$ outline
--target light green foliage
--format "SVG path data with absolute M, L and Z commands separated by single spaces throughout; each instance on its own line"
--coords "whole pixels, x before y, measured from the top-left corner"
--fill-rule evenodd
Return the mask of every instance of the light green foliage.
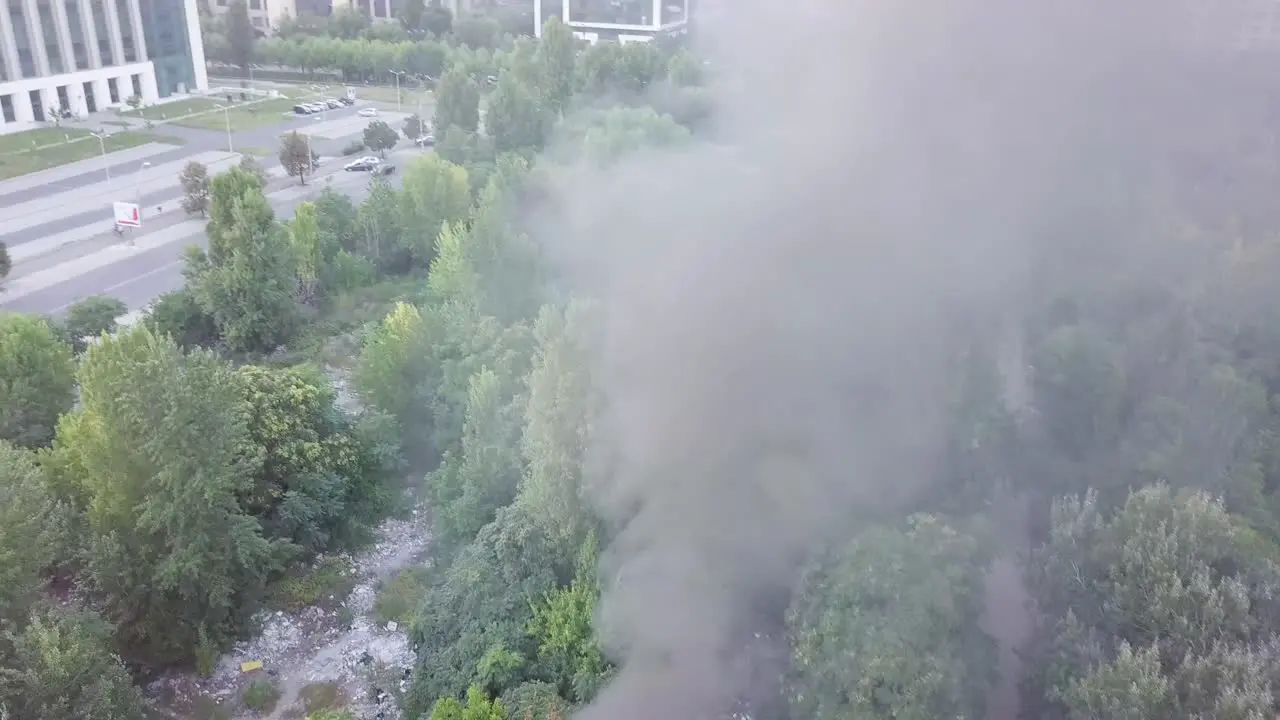
M 459 223 L 451 223 L 443 227 L 436 241 L 434 256 L 430 263 L 428 286 L 436 302 L 450 302 L 478 310 L 480 305 L 479 277 L 469 262 L 467 248 L 468 235 L 464 226 Z
M 422 400 L 418 393 L 419 381 L 428 374 L 426 350 L 427 330 L 421 312 L 414 306 L 401 302 L 366 337 L 353 381 L 365 404 L 392 415 L 406 425 L 410 422 L 412 413 Z
M 4 528 L 0 535 L 0 632 L 20 626 L 26 619 L 27 615 L 43 584 L 43 572 L 56 562 L 66 560 L 67 543 L 71 540 L 68 508 L 51 497 L 36 466 L 34 454 L 0 439 L 0 528 Z
M 636 96 L 644 92 L 654 83 L 664 79 L 668 73 L 668 65 L 660 50 L 651 43 L 598 43 L 582 51 L 578 67 L 579 81 L 583 90 L 592 95 L 616 94 L 626 97 Z
M 535 609 L 527 629 L 537 644 L 537 672 L 551 681 L 561 697 L 568 698 L 577 703 L 589 702 L 612 670 L 604 657 L 595 635 L 593 619 L 600 592 L 597 576 L 598 551 L 595 533 L 591 533 L 584 542 L 579 554 L 577 569 L 572 583 L 547 595 Z
M 376 152 L 385 157 L 386 151 L 395 147 L 399 140 L 399 134 L 388 124 L 380 120 L 376 120 L 369 123 L 363 133 L 363 142 L 370 151 Z
M 430 588 L 421 605 L 410 636 L 420 645 L 418 669 L 407 697 L 409 715 L 426 712 L 438 697 L 460 697 L 467 687 L 477 682 L 481 662 L 492 652 L 508 657 L 507 652 L 527 658 L 534 649 L 527 647 L 526 626 L 532 615 L 532 604 L 557 586 L 557 561 L 541 530 L 515 507 L 501 509 L 493 522 L 486 526 Z M 498 695 L 504 688 L 490 687 Z
M 789 694 L 794 716 L 825 720 L 829 718 L 891 717 L 907 720 L 983 717 L 984 693 L 993 676 L 993 646 L 975 627 L 981 604 L 981 578 L 987 555 L 981 542 L 932 515 L 916 515 L 908 519 L 906 529 L 880 526 L 868 528 L 825 558 L 811 563 L 793 600 L 787 623 L 793 654 Z
M 475 133 L 479 126 L 479 112 L 480 92 L 477 83 L 463 70 L 455 66 L 441 77 L 436 92 L 436 105 L 432 126 L 439 132 L 451 127 L 457 127 L 468 133 Z
M 117 326 L 116 320 L 128 311 L 127 306 L 119 299 L 104 295 L 94 295 L 75 302 L 67 308 L 64 323 L 65 332 L 71 340 L 76 351 L 80 352 L 84 349 L 86 339 L 95 338 L 104 333 L 113 332 Z
M 51 463 L 60 477 L 58 484 L 85 513 L 84 561 L 88 580 L 101 596 L 104 613 L 119 624 L 118 643 L 128 658 L 155 665 L 192 658 L 197 645 L 217 645 L 242 625 L 273 566 L 272 550 L 254 519 L 241 511 L 237 498 L 248 491 L 258 468 L 246 451 L 250 442 L 242 402 L 227 389 L 235 386 L 231 368 L 203 350 L 185 356 L 172 341 L 138 325 L 89 349 L 79 368 L 82 407 L 59 424 Z
M 144 704 L 140 692 L 132 683 L 128 670 L 120 660 L 108 650 L 111 640 L 111 627 L 93 613 L 55 611 L 48 614 L 34 617 L 22 632 L 9 635 L 13 656 L 0 670 L 0 709 L 10 713 L 9 717 L 31 720 L 116 720 L 144 717 Z
M 52 437 L 59 416 L 71 409 L 75 396 L 74 380 L 71 350 L 54 332 L 46 321 L 34 317 L 4 313 L 0 317 L 0 438 L 28 447 L 44 446 Z
M 214 177 L 211 186 L 212 199 L 208 229 L 209 247 L 207 254 L 196 251 L 189 255 L 185 273 L 201 306 L 215 320 L 222 338 L 233 351 L 268 352 L 289 339 L 296 328 L 298 318 L 293 296 L 295 272 L 294 255 L 287 238 L 276 223 L 259 181 L 249 174 L 234 169 Z
M 539 98 L 511 72 L 504 72 L 499 78 L 497 86 L 490 97 L 485 118 L 486 131 L 493 138 L 495 150 L 500 153 L 538 150 L 544 141 L 548 126 L 548 120 L 539 103 Z
M 1228 513 L 1223 505 L 1204 494 L 1152 486 L 1135 492 L 1113 515 L 1100 508 L 1095 493 L 1055 503 L 1050 540 L 1030 562 L 1032 593 L 1047 616 L 1042 630 L 1048 641 L 1039 657 L 1037 678 L 1063 718 L 1126 718 L 1136 709 L 1147 709 L 1165 718 L 1260 717 L 1271 709 L 1270 683 L 1277 657 L 1269 629 L 1256 621 L 1271 614 L 1280 576 L 1274 564 L 1277 549 Z
M 568 720 L 572 714 L 571 704 L 561 697 L 555 684 L 541 682 L 526 682 L 502 694 L 501 701 L 508 710 L 508 717 L 512 720 Z
M 541 312 L 534 330 L 537 346 L 533 367 L 528 377 L 528 400 L 521 446 L 527 469 L 516 501 L 557 545 L 570 554 L 582 539 L 587 512 L 582 494 L 581 466 L 593 412 L 592 388 L 586 353 L 598 319 L 596 306 L 575 300 L 564 311 L 549 306 Z
M 520 231 L 513 221 L 528 182 L 529 165 L 521 156 L 505 155 L 500 158 L 473 210 L 465 247 L 468 263 L 477 276 L 480 292 L 480 307 L 482 312 L 508 322 L 533 318 L 540 307 L 543 295 L 545 274 L 539 250 L 528 235 Z
M 559 131 L 562 137 L 561 147 L 565 148 L 568 160 L 582 159 L 602 165 L 607 165 L 632 152 L 642 149 L 678 146 L 689 141 L 689 131 L 668 116 L 660 115 L 650 108 L 619 108 L 581 114 L 563 125 Z
M 465 170 L 432 153 L 415 158 L 404 170 L 403 190 L 400 197 L 400 225 L 405 229 L 402 251 L 411 267 L 428 267 L 433 257 L 437 238 L 446 225 L 467 220 L 471 204 L 470 188 Z
M 428 720 L 506 720 L 507 716 L 506 711 L 500 701 L 488 699 L 480 688 L 473 686 L 467 690 L 465 705 L 452 697 L 445 698 L 436 703 L 431 712 Z
M 266 537 L 289 541 L 308 554 L 329 548 L 335 541 L 348 539 L 354 526 L 367 517 L 368 506 L 381 496 L 388 470 L 354 432 L 354 421 L 335 405 L 335 396 L 331 384 L 319 371 L 305 367 L 277 369 L 247 365 L 236 371 L 235 386 L 245 402 L 253 465 L 260 468 L 252 488 L 240 498 L 242 509 L 260 520 Z
M 314 204 L 303 202 L 296 208 L 294 218 L 287 224 L 287 231 L 294 253 L 298 285 L 298 293 L 306 302 L 314 299 L 319 289 L 321 271 L 326 259 L 321 254 L 319 230 Z
M 402 194 L 391 187 L 384 177 L 378 176 L 371 183 L 371 190 L 359 209 L 354 230 L 353 246 L 355 253 L 371 261 L 382 273 L 401 273 L 411 269 L 411 255 L 405 246 L 416 244 L 418 236 L 409 234 L 423 230 L 406 228 L 403 224 L 401 216 Z

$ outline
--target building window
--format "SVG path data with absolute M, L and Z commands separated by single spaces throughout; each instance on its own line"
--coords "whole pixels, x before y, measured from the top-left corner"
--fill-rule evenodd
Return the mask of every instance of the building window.
M 653 0 L 569 0 L 569 21 L 598 24 L 647 25 L 656 24 L 656 18 L 653 18 Z
M 4 122 L 9 123 L 16 122 L 16 115 L 14 107 L 13 95 L 4 95 L 0 97 L 0 112 L 2 112 Z
M 33 119 L 38 122 L 44 122 L 46 118 L 45 110 L 42 103 L 41 94 L 38 90 L 33 90 L 28 92 L 28 98 L 32 111 Z
M 110 103 L 114 105 L 121 102 L 117 78 L 108 78 L 108 87 Z
M 56 93 L 58 100 L 58 105 L 57 107 L 59 111 L 65 110 L 69 110 L 71 106 L 68 89 L 68 86 L 57 86 Z
M 97 105 L 92 82 L 84 82 L 82 85 L 82 90 L 84 95 L 86 106 L 86 111 L 89 113 L 93 113 L 97 112 Z
M 99 53 L 101 65 L 108 66 L 116 64 L 112 52 L 111 35 L 109 31 L 104 4 L 104 0 L 92 0 L 92 11 L 95 29 L 99 44 Z
M 57 27 L 49 0 L 44 0 L 38 4 L 38 14 L 42 28 L 44 48 L 48 59 L 51 74 L 60 74 L 68 71 L 63 64 L 58 39 Z
M 139 61 L 131 16 L 128 0 L 115 0 L 117 7 L 117 15 L 119 20 L 123 51 L 126 62 L 131 63 Z
M 37 75 L 37 71 L 31 49 L 31 41 L 29 37 L 25 17 L 20 3 L 9 3 L 9 10 L 20 67 L 21 77 L 33 77 Z
M 133 74 L 131 77 L 132 88 L 134 96 L 142 97 L 141 74 Z
M 80 16 L 78 0 L 65 0 L 65 10 L 68 21 L 68 25 L 72 42 L 72 52 L 75 65 L 77 70 L 82 70 L 90 67 L 85 40 L 86 36 L 85 27 Z
M 373 9 L 373 17 L 386 18 L 390 16 L 387 0 L 374 0 Z

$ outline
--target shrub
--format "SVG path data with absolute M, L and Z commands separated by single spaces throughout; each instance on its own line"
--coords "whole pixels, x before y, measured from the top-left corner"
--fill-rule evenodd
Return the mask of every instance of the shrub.
M 344 156 L 354 155 L 363 152 L 365 149 L 365 143 L 361 140 L 356 140 L 343 147 L 342 152 Z
M 252 681 L 247 687 L 244 692 L 243 700 L 246 707 L 256 712 L 271 712 L 280 697 L 280 692 L 277 686 L 269 680 L 260 678 Z

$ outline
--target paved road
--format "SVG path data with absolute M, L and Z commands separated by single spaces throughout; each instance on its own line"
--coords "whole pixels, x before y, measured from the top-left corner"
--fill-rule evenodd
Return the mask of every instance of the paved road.
M 141 234 L 129 240 L 87 244 L 73 251 L 77 255 L 69 259 L 55 258 L 49 262 L 34 261 L 29 268 L 17 268 L 6 284 L 7 292 L 0 293 L 0 307 L 14 311 L 58 315 L 70 304 L 90 295 L 105 294 L 120 298 L 131 310 L 140 308 L 161 294 L 183 287 L 182 258 L 188 246 L 207 244 L 202 221 L 183 220 L 163 228 Z M 335 163 L 326 182 L 324 174 L 305 189 L 291 184 L 270 194 L 278 218 L 289 219 L 299 203 L 308 199 L 327 185 L 359 202 L 367 196 L 370 177 L 364 173 L 344 173 Z M 399 166 L 418 153 L 414 149 L 404 149 L 392 154 Z M 398 185 L 400 173 L 391 176 Z

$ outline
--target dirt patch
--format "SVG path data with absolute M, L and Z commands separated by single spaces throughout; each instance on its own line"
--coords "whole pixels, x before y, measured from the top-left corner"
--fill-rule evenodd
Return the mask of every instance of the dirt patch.
M 320 688 L 332 686 L 331 702 L 340 703 L 360 716 L 383 712 L 386 720 L 399 719 L 398 700 L 408 683 L 408 673 L 414 662 L 404 623 L 376 624 L 372 617 L 377 587 L 403 570 L 425 562 L 429 538 L 427 513 L 419 508 L 406 517 L 390 519 L 380 524 L 375 545 L 351 557 L 348 572 L 351 590 L 345 597 L 317 597 L 316 603 L 292 613 L 277 609 L 258 617 L 262 630 L 256 638 L 240 643 L 222 657 L 211 677 L 203 678 L 190 674 L 170 675 L 147 686 L 147 697 L 168 716 L 191 719 L 213 718 L 286 720 L 305 717 L 304 703 L 318 709 Z M 268 681 L 280 691 L 273 710 L 260 714 L 247 709 L 241 699 L 254 680 Z M 242 663 L 261 662 L 260 668 L 243 673 Z M 383 691 L 380 703 L 371 691 L 375 687 Z

